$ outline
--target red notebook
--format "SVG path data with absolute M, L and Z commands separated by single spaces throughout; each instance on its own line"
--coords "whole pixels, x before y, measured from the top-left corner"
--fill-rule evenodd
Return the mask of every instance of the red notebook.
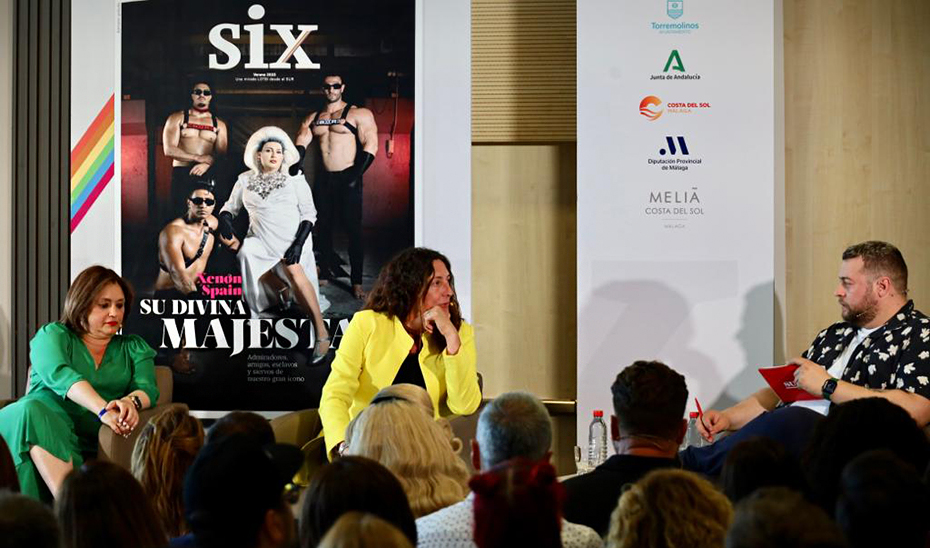
M 799 366 L 796 363 L 763 368 L 759 368 L 759 371 L 769 385 L 784 403 L 792 403 L 798 401 L 823 399 L 819 396 L 813 395 L 798 387 L 794 379 L 794 373 Z

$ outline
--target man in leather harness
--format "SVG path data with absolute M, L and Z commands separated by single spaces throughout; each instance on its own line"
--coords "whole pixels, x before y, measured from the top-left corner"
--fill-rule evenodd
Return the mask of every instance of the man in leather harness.
M 172 169 L 170 201 L 167 205 L 165 219 L 173 218 L 177 211 L 184 208 L 184 203 L 197 182 L 209 178 L 208 172 L 216 165 L 217 157 L 226 153 L 228 136 L 226 123 L 211 112 L 210 107 L 213 97 L 212 87 L 204 82 L 197 82 L 192 86 L 191 97 L 191 107 L 171 114 L 165 122 L 163 133 L 163 146 L 164 154 L 172 159 Z
M 349 241 L 350 276 L 353 295 L 360 300 L 366 298 L 362 286 L 363 259 L 362 228 L 362 176 L 374 160 L 378 146 L 378 132 L 373 113 L 368 109 L 347 104 L 342 98 L 345 90 L 344 79 L 337 74 L 324 77 L 322 89 L 326 100 L 325 108 L 307 116 L 301 124 L 295 143 L 302 160 L 290 168 L 293 176 L 298 173 L 307 147 L 314 140 L 318 140 L 323 166 L 321 176 L 315 183 L 315 198 L 318 211 L 318 240 L 320 251 L 319 267 L 321 283 L 335 276 L 338 271 L 338 258 L 333 249 L 332 235 L 336 218 L 340 217 Z

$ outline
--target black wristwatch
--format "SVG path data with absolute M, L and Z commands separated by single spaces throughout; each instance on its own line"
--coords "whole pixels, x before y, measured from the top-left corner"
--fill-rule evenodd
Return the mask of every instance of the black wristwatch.
M 831 377 L 824 382 L 821 389 L 823 398 L 828 401 L 831 401 L 831 397 L 836 389 L 838 381 L 836 378 Z
M 142 409 L 142 403 L 140 398 L 136 395 L 131 395 L 129 396 L 128 396 L 130 400 L 133 404 L 137 411 Z

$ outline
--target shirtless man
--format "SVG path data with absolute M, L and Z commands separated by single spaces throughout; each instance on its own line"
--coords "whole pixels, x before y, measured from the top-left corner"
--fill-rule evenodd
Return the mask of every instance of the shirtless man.
M 210 110 L 213 94 L 210 85 L 204 82 L 196 82 L 191 90 L 191 108 L 171 114 L 166 121 L 163 132 L 163 146 L 164 154 L 172 159 L 173 164 L 169 210 L 172 214 L 182 208 L 184 201 L 192 189 L 192 185 L 204 177 L 215 164 L 218 156 L 227 153 L 227 128 L 225 122 L 214 115 Z
M 349 256 L 353 296 L 359 299 L 366 298 L 362 286 L 363 253 L 362 234 L 362 176 L 374 160 L 378 146 L 377 127 L 372 112 L 366 108 L 349 105 L 342 99 L 345 89 L 343 78 L 337 74 L 324 77 L 322 89 L 326 100 L 325 109 L 309 114 L 303 121 L 295 141 L 302 160 L 308 145 L 314 140 L 318 140 L 323 164 L 322 176 L 316 181 L 316 204 L 318 211 L 318 238 L 320 249 L 320 282 L 334 277 L 334 269 L 339 265 L 333 249 L 332 237 L 335 218 L 339 215 L 349 240 Z M 291 167 L 292 174 L 296 174 L 302 161 Z
M 175 290 L 185 295 L 197 291 L 197 280 L 200 274 L 204 272 L 214 245 L 214 232 L 218 225 L 218 219 L 212 215 L 216 203 L 213 191 L 203 185 L 193 190 L 187 198 L 187 210 L 184 216 L 173 220 L 160 232 L 158 242 L 159 274 L 155 284 L 155 291 Z

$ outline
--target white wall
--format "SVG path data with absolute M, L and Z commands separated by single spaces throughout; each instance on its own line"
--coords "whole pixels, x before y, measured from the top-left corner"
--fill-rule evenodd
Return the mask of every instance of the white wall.
M 11 350 L 12 332 L 11 318 L 12 314 L 12 188 L 13 158 L 12 154 L 13 36 L 13 0 L 0 0 L 0 82 L 4 83 L 0 88 L 0 281 L 0 350 L 0 399 L 12 396 L 12 354 Z

